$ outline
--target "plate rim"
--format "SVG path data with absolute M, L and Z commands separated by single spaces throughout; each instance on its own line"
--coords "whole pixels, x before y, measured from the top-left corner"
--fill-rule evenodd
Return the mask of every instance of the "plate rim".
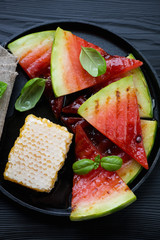
M 17 34 L 15 34 L 10 37 L 9 37 L 7 41 L 0 44 L 6 48 L 7 48 L 7 45 L 12 41 L 27 34 L 29 34 L 29 32 L 38 31 L 35 29 L 40 28 L 42 28 L 54 24 L 72 24 L 70 23 L 88 25 L 95 27 L 101 30 L 102 31 L 108 32 L 109 34 L 114 36 L 119 39 L 125 43 L 127 43 L 128 47 L 134 50 L 134 51 L 139 57 L 149 68 L 149 70 L 156 80 L 156 85 L 157 83 L 159 90 L 160 88 L 160 81 L 158 76 L 155 70 L 150 63 L 142 53 L 139 49 L 138 49 L 126 39 L 122 36 L 117 33 L 99 25 L 99 24 L 86 21 L 70 20 L 66 20 L 62 19 L 62 20 L 47 21 L 41 24 L 36 24 L 32 27 L 29 27 L 24 30 L 21 31 Z M 62 216 L 65 217 L 70 215 L 71 207 L 65 208 L 67 209 L 56 208 L 52 208 L 52 210 L 45 209 L 37 207 L 26 202 L 16 197 L 4 188 L 0 182 L 0 191 L 6 196 L 18 204 L 24 207 L 32 210 L 36 212 L 42 213 L 48 215 L 58 216 Z M 144 183 L 151 173 L 155 167 L 160 157 L 160 146 L 155 157 L 155 158 L 152 163 L 152 164 L 149 169 L 141 179 L 131 190 L 134 192 Z M 159 124 L 157 120 L 157 125 Z M 158 130 L 158 125 L 157 128 Z

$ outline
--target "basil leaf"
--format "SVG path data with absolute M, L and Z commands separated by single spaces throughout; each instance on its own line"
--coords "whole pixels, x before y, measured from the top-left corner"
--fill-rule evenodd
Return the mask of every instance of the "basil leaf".
M 81 45 L 80 61 L 82 66 L 88 73 L 94 77 L 100 76 L 106 72 L 106 62 L 105 60 L 98 51 L 92 48 L 82 47 Z
M 108 171 L 116 171 L 121 168 L 121 167 L 123 163 L 123 161 L 120 157 L 116 156 L 106 156 L 108 157 L 103 157 L 101 160 L 101 167 Z
M 33 108 L 37 103 L 41 97 L 44 91 L 45 87 L 45 79 L 41 78 L 36 78 L 29 80 L 24 86 L 22 90 L 21 89 L 21 94 L 17 100 L 15 104 L 15 107 L 17 111 L 23 112 Z
M 1 99 L 3 95 L 7 88 L 7 83 L 0 81 L 0 97 Z
M 72 168 L 75 173 L 79 175 L 83 175 L 88 173 L 92 170 L 94 169 L 95 165 L 94 161 L 93 161 L 89 159 L 82 159 L 77 161 L 73 164 Z

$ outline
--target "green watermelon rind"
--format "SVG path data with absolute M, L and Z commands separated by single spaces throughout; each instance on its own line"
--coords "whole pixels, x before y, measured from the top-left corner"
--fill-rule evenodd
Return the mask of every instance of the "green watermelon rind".
M 144 146 L 146 153 L 148 159 L 154 145 L 157 129 L 157 121 L 155 120 L 141 120 L 142 129 L 142 133 Z M 143 168 L 141 165 L 134 160 L 132 159 L 130 163 L 128 161 L 128 166 L 126 170 L 127 171 L 125 175 L 125 167 L 124 169 L 122 168 L 117 171 L 118 174 L 126 184 L 130 185 L 133 181 L 139 174 Z M 145 126 L 146 124 L 146 128 Z
M 133 75 L 133 80 L 136 91 L 137 99 L 139 107 L 139 109 L 140 117 L 145 118 L 149 118 L 149 119 L 153 118 L 153 111 L 152 100 L 148 85 L 144 75 L 140 67 L 137 68 L 132 70 L 125 74 L 125 76 Z M 130 54 L 126 57 L 130 59 L 134 59 L 136 58 L 132 55 L 134 54 Z
M 51 58 L 51 78 L 53 90 L 55 97 L 60 97 L 58 96 L 64 95 L 65 92 L 67 92 L 66 86 L 64 85 L 62 73 L 62 66 L 61 62 L 62 62 L 61 56 L 64 56 L 64 54 L 60 54 L 66 51 L 64 51 L 65 45 L 65 41 L 63 37 L 64 34 L 68 32 L 63 30 L 59 27 L 56 30 L 54 39 L 52 47 Z
M 7 45 L 8 49 L 19 59 L 25 53 L 32 50 L 40 44 L 48 44 L 48 40 L 53 41 L 55 33 L 55 30 L 52 30 L 48 31 L 43 31 L 29 34 L 17 39 Z
M 86 208 L 83 204 L 77 209 L 73 209 L 70 216 L 70 220 L 73 221 L 79 221 L 91 219 L 101 217 L 108 215 L 109 215 L 126 207 L 132 203 L 136 200 L 136 197 L 133 192 L 129 189 L 126 192 L 125 189 L 122 193 L 120 190 L 119 192 L 115 192 L 112 196 L 111 195 L 109 200 L 108 198 L 101 200 L 103 199 L 99 199 L 94 205 L 87 205 Z

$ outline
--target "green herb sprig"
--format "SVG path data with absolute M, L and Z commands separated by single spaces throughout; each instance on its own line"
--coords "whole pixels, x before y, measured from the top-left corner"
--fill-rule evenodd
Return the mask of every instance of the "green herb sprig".
M 45 88 L 45 84 L 46 80 L 42 78 L 33 78 L 26 83 L 21 91 L 21 93 L 15 104 L 15 107 L 17 111 L 23 112 L 32 109 L 37 103 L 40 99 L 43 93 Z
M 101 164 L 101 167 L 108 171 L 116 171 L 122 167 L 123 162 L 122 158 L 113 155 L 111 156 L 104 157 L 100 159 L 100 155 L 97 155 L 94 160 L 94 161 L 90 159 L 82 159 L 77 161 L 73 164 L 72 168 L 74 172 L 75 173 L 79 175 L 84 175 L 88 173 L 94 169 L 97 169 Z
M 102 56 L 98 51 L 92 48 L 82 47 L 81 46 L 80 61 L 80 62 L 82 66 L 88 73 L 94 77 L 97 77 L 105 73 L 107 68 L 105 59 Z

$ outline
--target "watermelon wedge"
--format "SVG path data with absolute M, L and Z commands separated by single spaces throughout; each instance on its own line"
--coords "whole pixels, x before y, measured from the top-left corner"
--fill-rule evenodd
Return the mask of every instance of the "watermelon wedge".
M 136 95 L 133 82 L 131 76 L 128 76 L 107 86 L 92 96 L 85 102 L 82 104 L 78 110 L 78 113 L 86 120 L 104 135 L 117 145 L 124 151 L 139 163 L 145 168 L 148 169 L 148 165 L 146 155 L 143 144 L 142 134 L 139 113 Z
M 129 188 L 118 175 L 116 172 L 109 172 L 99 167 L 98 169 L 94 170 L 89 173 L 85 175 L 74 175 L 73 183 L 72 196 L 72 201 L 71 205 L 72 209 L 70 217 L 71 221 L 77 221 L 94 218 L 110 214 L 127 206 L 137 199 L 133 192 Z M 76 146 L 75 150 L 77 159 L 81 159 L 85 158 L 94 159 L 99 153 L 96 148 L 91 142 L 86 135 L 82 127 L 79 124 L 76 128 L 76 133 L 75 140 Z
M 56 97 L 61 96 L 82 90 L 83 89 L 93 86 L 101 82 L 103 82 L 129 71 L 142 65 L 142 62 L 134 59 L 129 59 L 124 57 L 116 56 L 112 56 L 107 53 L 99 47 L 93 44 L 88 42 L 83 39 L 76 36 L 69 31 L 65 31 L 58 27 L 56 31 L 53 46 L 51 60 L 51 76 L 53 88 Z M 106 59 L 107 69 L 106 73 L 98 77 L 92 77 L 89 73 L 85 71 L 81 65 L 79 58 L 81 50 L 81 46 L 86 47 L 90 47 L 95 49 L 100 52 L 101 55 Z
M 18 39 L 14 41 L 9 44 L 8 45 L 9 50 L 16 56 L 21 66 L 30 78 L 39 77 L 44 77 L 50 75 L 50 63 L 52 46 L 54 38 L 55 32 L 56 31 L 43 31 L 41 32 L 40 32 L 29 34 Z

